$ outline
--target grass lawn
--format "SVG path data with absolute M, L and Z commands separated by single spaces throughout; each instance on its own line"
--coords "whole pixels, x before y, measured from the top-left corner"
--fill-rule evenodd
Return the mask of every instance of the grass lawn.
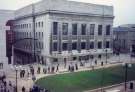
M 63 74 L 56 75 L 50 76 L 43 78 L 40 79 L 36 81 L 36 84 L 40 85 L 41 87 L 49 89 L 52 92 L 81 92 L 92 89 L 98 88 L 102 86 L 106 86 L 119 83 L 124 82 L 124 68 L 121 66 L 114 66 L 116 67 L 112 67 L 101 69 L 99 69 L 91 71 L 85 71 L 73 73 Z M 133 65 L 131 69 L 130 67 L 128 70 L 128 80 L 135 80 L 135 65 Z

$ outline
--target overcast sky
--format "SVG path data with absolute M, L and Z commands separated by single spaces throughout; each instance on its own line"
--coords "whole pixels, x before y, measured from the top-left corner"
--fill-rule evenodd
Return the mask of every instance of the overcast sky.
M 86 2 L 99 4 L 112 5 L 114 6 L 114 15 L 115 17 L 114 22 L 114 26 L 117 26 L 123 24 L 129 24 L 134 23 L 135 25 L 135 0 L 73 0 L 76 1 Z M 41 1 L 39 0 L 0 0 L 0 9 L 6 9 L 15 10 L 22 7 L 30 4 L 36 2 Z

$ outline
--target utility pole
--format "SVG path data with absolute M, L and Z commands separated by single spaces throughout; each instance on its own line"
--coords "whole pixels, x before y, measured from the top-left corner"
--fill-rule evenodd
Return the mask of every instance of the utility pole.
M 102 78 L 101 78 L 101 92 L 104 92 L 103 82 L 104 83 L 104 71 L 105 69 L 104 69 L 104 64 L 102 69 L 102 76 L 101 76 Z M 102 15 L 103 16 L 102 19 L 103 19 L 103 27 L 102 27 L 102 30 L 104 28 L 104 6 L 103 6 L 103 15 Z M 105 47 L 106 50 L 106 44 L 105 44 L 106 39 L 104 38 L 104 41 L 103 41 L 105 45 L 104 48 Z M 106 59 L 107 62 L 107 59 Z M 104 63 L 104 62 L 101 62 Z M 105 36 L 104 36 L 105 37 Z
M 35 7 L 33 3 L 32 5 L 32 17 L 33 27 L 32 25 L 33 29 L 33 59 L 35 63 L 36 61 L 36 57 L 35 48 L 36 50 L 35 43 Z

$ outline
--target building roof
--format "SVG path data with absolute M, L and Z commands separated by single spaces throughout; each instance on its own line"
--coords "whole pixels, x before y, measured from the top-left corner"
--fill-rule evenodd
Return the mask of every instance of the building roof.
M 125 25 L 120 25 L 120 27 L 124 27 L 131 28 L 135 28 L 135 24 L 123 24 Z
M 113 28 L 113 31 L 121 31 L 125 32 L 130 31 L 135 31 L 135 29 L 131 27 L 132 28 L 128 27 L 123 27 L 125 26 L 122 27 L 121 26 Z
M 15 15 L 16 15 L 15 17 L 17 18 L 30 15 L 32 14 L 32 10 L 34 10 L 34 13 L 37 14 L 49 12 L 54 12 L 57 13 L 55 12 L 59 13 L 57 12 L 64 13 L 79 14 L 99 15 L 102 15 L 111 16 L 112 18 L 113 14 L 113 7 L 111 6 L 100 5 L 88 3 L 77 2 L 75 1 L 59 0 L 43 0 L 39 2 L 38 3 L 32 4 L 22 8 L 15 11 Z

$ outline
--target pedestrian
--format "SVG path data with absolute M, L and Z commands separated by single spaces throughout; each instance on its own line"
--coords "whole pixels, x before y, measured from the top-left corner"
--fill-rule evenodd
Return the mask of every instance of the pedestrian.
M 16 86 L 13 87 L 13 92 L 14 92 L 18 91 L 16 90 Z
M 11 81 L 9 81 L 9 85 L 11 88 L 12 84 Z
M 25 70 L 23 70 L 23 79 L 25 75 Z
M 76 70 L 78 70 L 78 67 L 77 63 L 75 64 Z
M 52 66 L 51 73 L 54 73 L 54 68 L 55 70 L 54 66 Z
M 95 60 L 95 65 L 97 65 L 97 60 Z
M 6 89 L 7 89 L 5 85 L 4 90 L 4 92 L 8 92 L 7 91 Z
M 40 74 L 40 67 L 38 67 L 37 74 Z
M 57 64 L 56 68 L 56 72 L 60 71 L 59 70 L 59 66 Z
M 64 59 L 64 68 L 66 68 L 66 64 L 67 64 L 65 57 Z
M 22 88 L 22 92 L 25 92 L 25 87 L 23 86 Z
M 34 74 L 32 77 L 33 82 L 34 81 L 36 80 L 36 76 Z
M 101 65 L 102 67 L 104 64 L 102 60 Z
M 30 87 L 29 92 L 33 92 L 32 87 L 31 89 Z
M 46 67 L 43 68 L 43 73 L 46 74 L 47 70 L 46 71 Z
M 32 69 L 31 73 L 32 71 L 32 77 L 35 73 L 34 74 L 35 71 L 33 67 Z
M 48 73 L 50 73 L 50 67 L 48 65 Z
M 30 76 L 30 72 L 28 71 L 27 73 L 27 77 L 29 77 Z
M 71 68 L 69 64 L 68 71 L 71 71 Z

